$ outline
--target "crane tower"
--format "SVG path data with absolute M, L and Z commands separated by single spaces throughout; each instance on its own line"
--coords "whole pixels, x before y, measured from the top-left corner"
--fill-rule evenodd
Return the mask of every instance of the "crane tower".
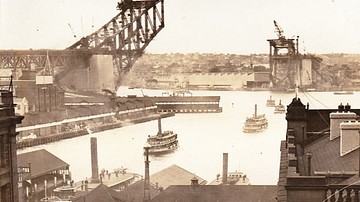
M 274 90 L 286 90 L 290 89 L 295 88 L 295 85 L 305 88 L 311 88 L 316 85 L 317 75 L 316 71 L 321 61 L 321 59 L 312 55 L 303 55 L 299 53 L 299 36 L 295 39 L 289 39 L 284 36 L 284 32 L 277 22 L 274 20 L 275 31 L 278 37 L 277 39 L 268 39 L 269 44 L 270 46 L 269 61 L 271 73 L 271 79 L 272 85 Z

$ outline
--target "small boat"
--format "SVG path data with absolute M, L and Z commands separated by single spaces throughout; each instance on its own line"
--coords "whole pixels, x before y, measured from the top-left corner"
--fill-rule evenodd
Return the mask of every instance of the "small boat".
M 275 100 L 272 99 L 272 97 L 271 95 L 269 99 L 267 99 L 266 106 L 269 107 L 275 107 Z
M 281 105 L 281 100 L 280 100 L 278 105 L 275 106 L 275 108 L 274 113 L 277 114 L 281 114 L 285 113 L 285 107 L 282 103 Z
M 247 133 L 251 133 L 258 132 L 262 131 L 267 128 L 268 124 L 268 122 L 265 116 L 265 114 L 258 115 L 257 112 L 257 105 L 255 105 L 255 112 L 253 116 L 251 117 L 247 117 L 243 127 L 243 131 Z
M 161 119 L 159 116 L 158 121 L 158 133 L 155 135 L 151 136 L 149 135 L 147 139 L 147 142 L 150 147 L 148 151 L 150 155 L 158 155 L 175 151 L 178 147 L 179 147 L 177 138 L 177 134 L 172 131 L 163 131 L 162 133 L 161 124 Z

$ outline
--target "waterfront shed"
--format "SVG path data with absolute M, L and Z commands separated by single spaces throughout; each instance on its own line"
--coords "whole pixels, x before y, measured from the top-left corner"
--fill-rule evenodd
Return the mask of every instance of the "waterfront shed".
M 94 189 L 85 195 L 77 197 L 71 201 L 76 202 L 85 202 L 83 201 L 90 202 L 125 202 L 126 200 L 121 197 L 119 193 L 110 188 L 103 184 L 100 184 Z
M 207 181 L 200 177 L 195 175 L 195 174 L 188 171 L 183 168 L 182 168 L 177 165 L 172 165 L 158 172 L 151 175 L 150 177 L 150 181 L 151 183 L 156 185 L 165 189 L 171 185 L 190 185 L 192 180 L 195 176 L 198 180 L 199 184 L 204 185 L 208 182 Z
M 22 182 L 23 192 L 23 196 L 27 198 L 37 195 L 36 197 L 39 198 L 43 197 L 44 193 L 45 187 L 49 190 L 51 190 L 56 187 L 66 184 L 70 180 L 69 164 L 65 162 L 56 156 L 44 149 L 34 151 L 20 154 L 17 157 L 18 168 L 23 168 L 18 170 L 27 170 L 27 172 L 23 172 L 19 173 L 19 181 Z

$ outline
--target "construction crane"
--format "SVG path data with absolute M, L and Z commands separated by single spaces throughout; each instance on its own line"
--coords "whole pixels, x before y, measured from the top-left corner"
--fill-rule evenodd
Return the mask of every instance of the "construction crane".
M 275 20 L 272 22 L 274 22 L 275 28 L 275 32 L 276 32 L 279 39 L 285 39 L 285 36 L 283 35 L 283 31 L 280 26 L 279 26 Z
M 70 23 L 68 23 L 68 25 L 75 39 L 76 39 L 77 36 L 76 35 L 73 28 L 72 27 Z

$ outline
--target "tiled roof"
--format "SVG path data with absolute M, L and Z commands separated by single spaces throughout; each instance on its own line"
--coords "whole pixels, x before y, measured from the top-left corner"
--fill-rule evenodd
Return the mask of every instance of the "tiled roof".
M 108 187 L 102 184 L 101 184 L 98 186 L 93 190 L 87 194 L 83 196 L 78 197 L 72 200 L 74 202 L 84 202 L 82 201 L 91 202 L 123 202 L 127 201 L 123 199 L 122 198 L 119 193 Z
M 166 202 L 170 201 L 185 202 L 193 201 L 200 202 L 276 202 L 276 195 L 277 185 L 246 185 L 242 186 L 222 185 L 199 185 L 195 186 L 191 185 L 173 185 L 168 188 L 161 193 L 149 201 L 154 202 Z
M 129 186 L 119 193 L 119 195 L 127 201 L 136 202 L 143 202 L 144 192 L 144 180 L 141 180 Z M 160 193 L 160 190 L 152 186 L 150 186 L 150 198 L 152 198 L 156 196 Z
M 205 184 L 208 182 L 207 181 L 182 168 L 176 165 L 172 165 L 172 166 L 166 168 L 150 176 L 150 182 L 155 185 L 157 182 L 159 187 L 163 187 L 165 189 L 171 185 L 190 185 L 191 183 L 191 179 L 195 176 L 198 180 L 199 184 Z
M 343 156 L 340 156 L 340 138 L 337 138 L 331 141 L 329 136 L 327 135 L 322 138 L 305 147 L 304 150 L 304 154 L 311 152 L 312 155 L 311 162 L 312 171 L 325 171 L 336 172 L 340 171 L 341 172 L 352 172 L 358 170 L 359 165 L 358 161 L 359 157 L 359 150 L 357 149 Z M 307 166 L 307 160 L 304 161 L 305 166 Z
M 30 162 L 30 175 L 24 175 L 24 179 L 28 179 L 33 178 L 49 173 L 49 172 L 61 169 L 65 169 L 69 167 L 69 164 L 68 164 L 51 153 L 44 149 L 40 149 L 42 150 L 38 150 L 30 152 L 17 155 L 17 162 L 18 166 L 28 167 Z

